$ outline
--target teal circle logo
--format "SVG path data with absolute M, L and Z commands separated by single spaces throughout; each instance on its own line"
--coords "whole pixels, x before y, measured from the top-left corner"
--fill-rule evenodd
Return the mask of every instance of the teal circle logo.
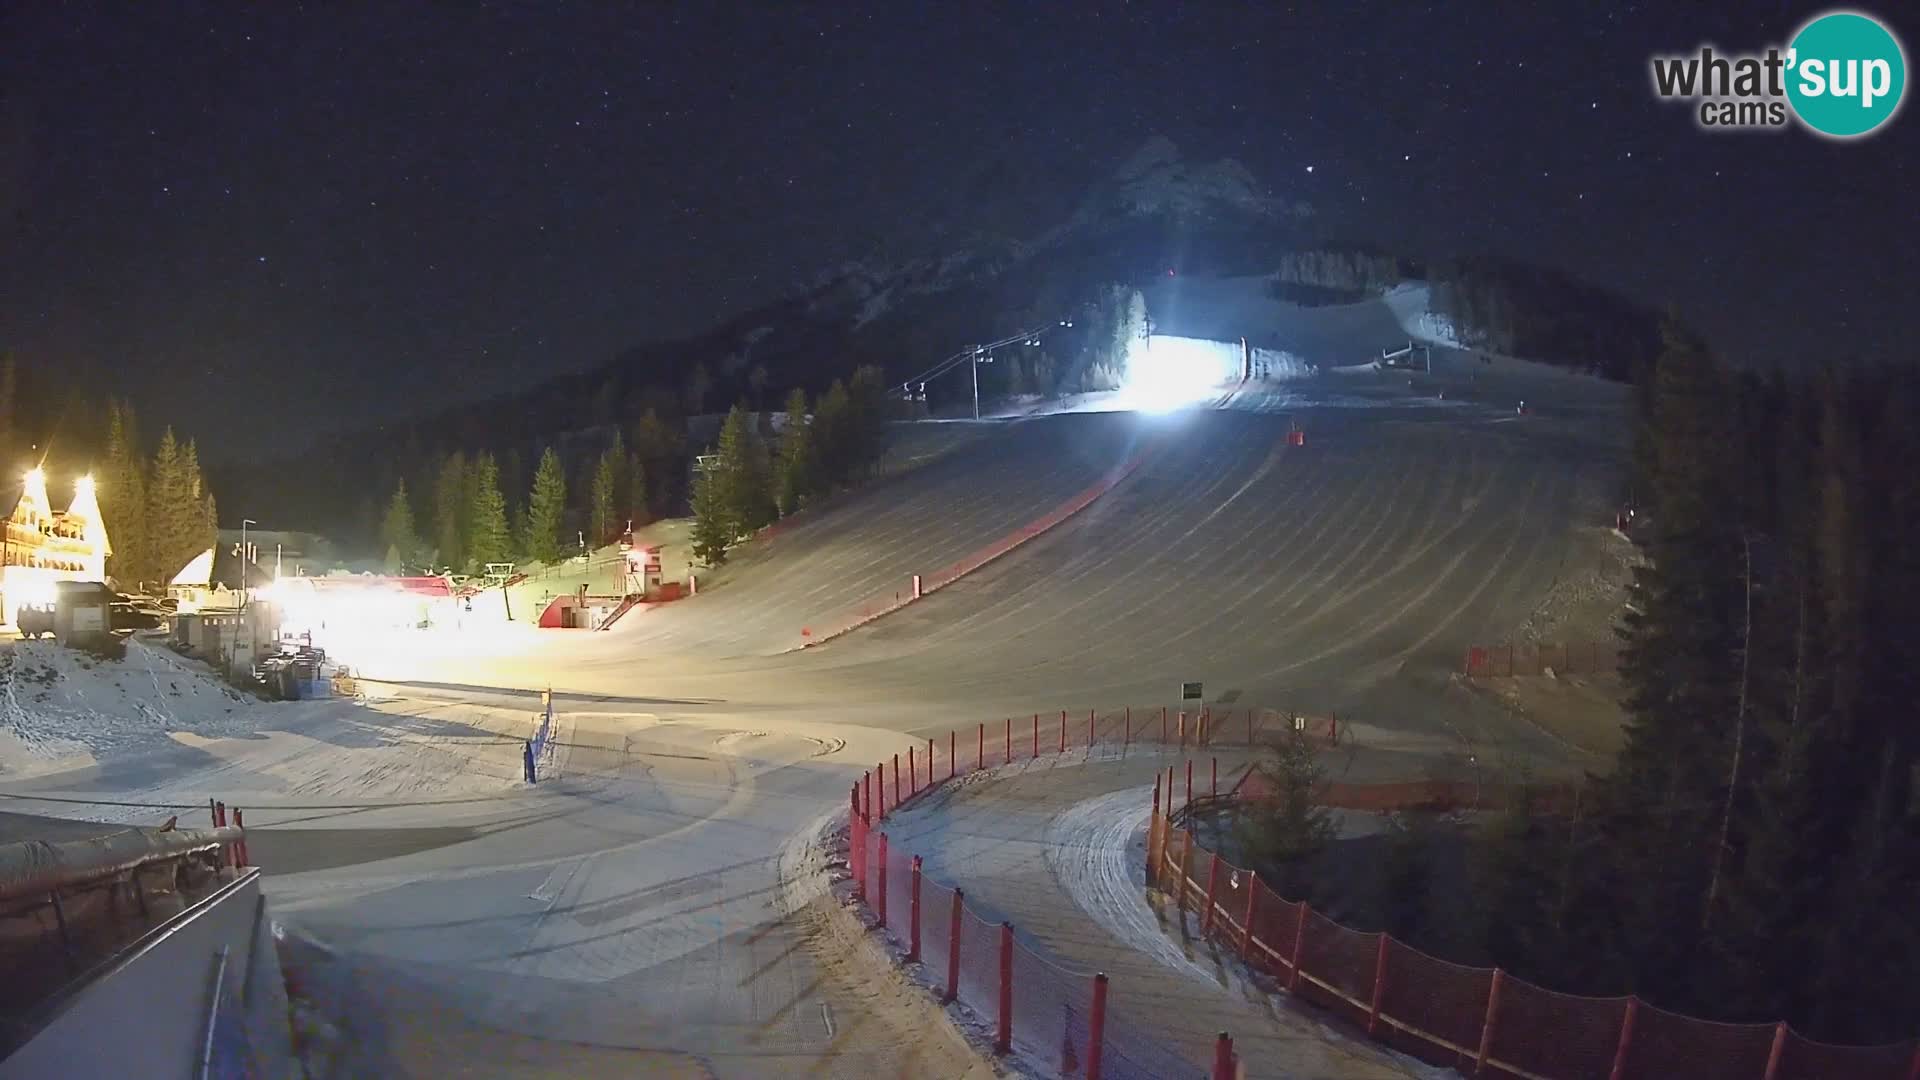
M 1880 127 L 1898 111 L 1905 89 L 1905 59 L 1900 43 L 1886 27 L 1871 17 L 1854 12 L 1832 12 L 1809 21 L 1790 42 L 1786 91 L 1790 104 L 1801 121 L 1816 132 L 1836 139 L 1863 136 Z

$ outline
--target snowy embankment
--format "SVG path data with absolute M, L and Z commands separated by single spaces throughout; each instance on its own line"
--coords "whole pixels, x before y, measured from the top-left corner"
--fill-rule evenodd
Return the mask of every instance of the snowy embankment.
M 44 641 L 19 641 L 0 652 L 0 772 L 18 775 L 109 757 L 165 741 L 173 731 L 212 737 L 238 736 L 251 731 L 250 698 L 214 679 L 204 668 L 136 640 L 129 642 L 125 659 L 111 661 Z
M 226 686 L 202 666 L 134 640 L 122 660 L 107 660 L 45 642 L 19 642 L 0 652 L 0 777 L 11 783 L 42 776 L 33 786 L 8 792 L 20 809 L 77 817 L 125 819 L 131 806 L 174 807 L 203 805 L 209 796 L 249 805 L 325 800 L 407 801 L 505 792 L 519 786 L 521 741 L 532 734 L 530 710 L 426 701 L 336 700 L 263 702 Z M 76 774 L 71 787 L 54 775 L 95 765 L 113 766 L 109 775 Z

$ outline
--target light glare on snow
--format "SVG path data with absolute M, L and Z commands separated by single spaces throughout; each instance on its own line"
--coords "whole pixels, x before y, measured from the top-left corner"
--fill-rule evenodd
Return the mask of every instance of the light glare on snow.
M 1129 351 L 1124 395 L 1131 407 L 1144 412 L 1167 412 L 1208 397 L 1223 381 L 1217 343 L 1154 334 Z

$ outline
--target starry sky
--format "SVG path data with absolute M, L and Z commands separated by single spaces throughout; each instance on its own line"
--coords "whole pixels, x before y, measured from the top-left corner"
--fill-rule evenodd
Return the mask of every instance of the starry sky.
M 1344 233 L 1412 254 L 1488 252 L 1547 262 L 1659 306 L 1674 305 L 1727 355 L 1761 364 L 1889 350 L 1914 334 L 1919 118 L 1908 109 L 1877 137 L 1841 145 L 1794 131 L 1709 135 L 1649 91 L 1647 57 L 1712 42 L 1736 50 L 1782 41 L 1819 5 L 1746 2 L 1717 15 L 1698 5 L 1284 4 L 396 4 L 9 4 L 0 22 L 0 343 L 25 365 L 120 391 L 197 434 L 211 457 L 253 457 L 290 449 L 315 432 L 484 394 L 607 361 L 625 347 L 696 331 L 937 219 L 965 221 L 961 181 L 982 158 L 1011 155 L 1037 230 L 1152 133 L 1171 137 L 1193 158 L 1239 158 L 1277 195 L 1307 201 Z M 1920 24 L 1880 7 L 1913 54 Z

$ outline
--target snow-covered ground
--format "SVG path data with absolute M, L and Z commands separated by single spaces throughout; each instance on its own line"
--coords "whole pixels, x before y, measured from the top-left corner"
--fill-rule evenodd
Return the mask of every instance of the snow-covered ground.
M 20 642 L 0 653 L 0 773 L 17 808 L 95 820 L 163 819 L 171 808 L 202 806 L 210 796 L 231 802 L 338 800 L 405 800 L 483 795 L 512 790 L 520 781 L 520 746 L 533 730 L 532 703 L 523 708 L 361 698 L 292 702 L 265 702 L 228 687 L 200 665 L 138 640 L 130 643 L 124 660 L 105 660 L 47 642 Z
M 21 640 L 0 651 L 0 773 L 16 777 L 134 751 L 165 741 L 175 732 L 210 737 L 250 734 L 256 721 L 251 709 L 257 702 L 213 678 L 204 667 L 136 640 L 130 642 L 124 660 L 106 660 L 48 642 Z

